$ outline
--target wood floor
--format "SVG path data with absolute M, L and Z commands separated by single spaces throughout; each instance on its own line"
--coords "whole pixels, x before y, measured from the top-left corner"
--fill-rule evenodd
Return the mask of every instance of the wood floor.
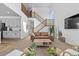
M 11 47 L 7 49 L 5 47 L 5 50 L 1 52 L 0 51 L 0 56 L 5 56 L 6 55 L 13 50 L 16 49 L 23 51 L 25 48 L 29 47 L 32 43 L 30 39 L 30 37 L 28 37 L 24 39 L 4 39 L 2 40 L 2 44 L 0 44 L 0 46 L 8 43 L 8 45 L 9 43 Z M 63 43 L 56 39 L 55 40 L 52 45 L 53 48 L 54 46 L 61 49 L 63 51 L 67 49 L 68 48 L 73 48 L 75 47 L 66 43 Z M 40 56 L 46 56 L 47 54 L 46 55 L 47 52 L 46 51 L 48 47 L 37 47 L 37 55 Z

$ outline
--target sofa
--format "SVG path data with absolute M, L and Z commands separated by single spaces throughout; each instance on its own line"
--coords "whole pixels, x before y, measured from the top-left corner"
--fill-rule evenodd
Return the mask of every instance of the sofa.
M 49 40 L 54 41 L 54 37 L 51 36 L 47 33 L 49 32 L 36 32 L 32 34 L 31 37 L 32 43 L 34 40 L 35 39 L 51 39 Z

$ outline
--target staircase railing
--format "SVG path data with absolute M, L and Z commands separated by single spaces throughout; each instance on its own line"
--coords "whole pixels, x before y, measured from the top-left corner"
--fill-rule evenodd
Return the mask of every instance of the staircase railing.
M 35 12 L 32 12 L 32 17 L 33 17 L 40 21 L 41 22 L 42 22 L 46 19 L 43 18 Z
M 39 31 L 47 25 L 47 19 L 42 18 L 42 17 L 35 12 L 32 12 L 32 10 L 30 11 L 27 6 L 26 8 L 25 6 L 22 2 L 21 7 L 21 9 L 24 14 L 29 17 L 33 17 L 37 19 L 37 20 L 41 22 L 41 23 L 37 25 L 34 29 L 34 31 L 38 32 Z
M 21 5 L 21 11 L 28 17 L 32 17 L 32 9 L 31 11 L 27 8 L 25 7 L 23 3 Z
M 40 21 L 41 23 L 37 25 L 34 29 L 35 32 L 37 32 L 44 28 L 47 24 L 47 19 L 44 19 L 39 15 L 35 12 L 32 12 L 32 17 L 33 17 Z
M 36 26 L 35 28 L 39 27 L 41 24 L 46 25 L 47 25 L 47 19 L 45 20 Z
M 34 28 L 34 31 L 37 32 L 44 28 L 47 24 L 47 19 L 45 20 L 38 25 Z
M 26 16 L 30 17 L 34 17 L 35 18 L 41 22 L 45 20 L 46 19 L 44 19 L 39 15 L 35 12 L 32 12 L 32 10 L 29 10 L 27 6 L 26 8 L 25 6 L 22 2 L 21 6 L 21 10 Z

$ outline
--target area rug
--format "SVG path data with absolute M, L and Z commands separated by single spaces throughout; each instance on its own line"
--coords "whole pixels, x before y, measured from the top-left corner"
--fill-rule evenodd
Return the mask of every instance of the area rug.
M 0 52 L 6 51 L 7 50 L 11 48 L 13 46 L 11 44 L 7 43 L 3 43 L 1 44 L 0 45 Z

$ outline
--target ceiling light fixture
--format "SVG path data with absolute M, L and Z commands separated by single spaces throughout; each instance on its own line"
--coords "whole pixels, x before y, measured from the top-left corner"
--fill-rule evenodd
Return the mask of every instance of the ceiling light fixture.
M 10 14 L 9 10 L 7 13 Z

